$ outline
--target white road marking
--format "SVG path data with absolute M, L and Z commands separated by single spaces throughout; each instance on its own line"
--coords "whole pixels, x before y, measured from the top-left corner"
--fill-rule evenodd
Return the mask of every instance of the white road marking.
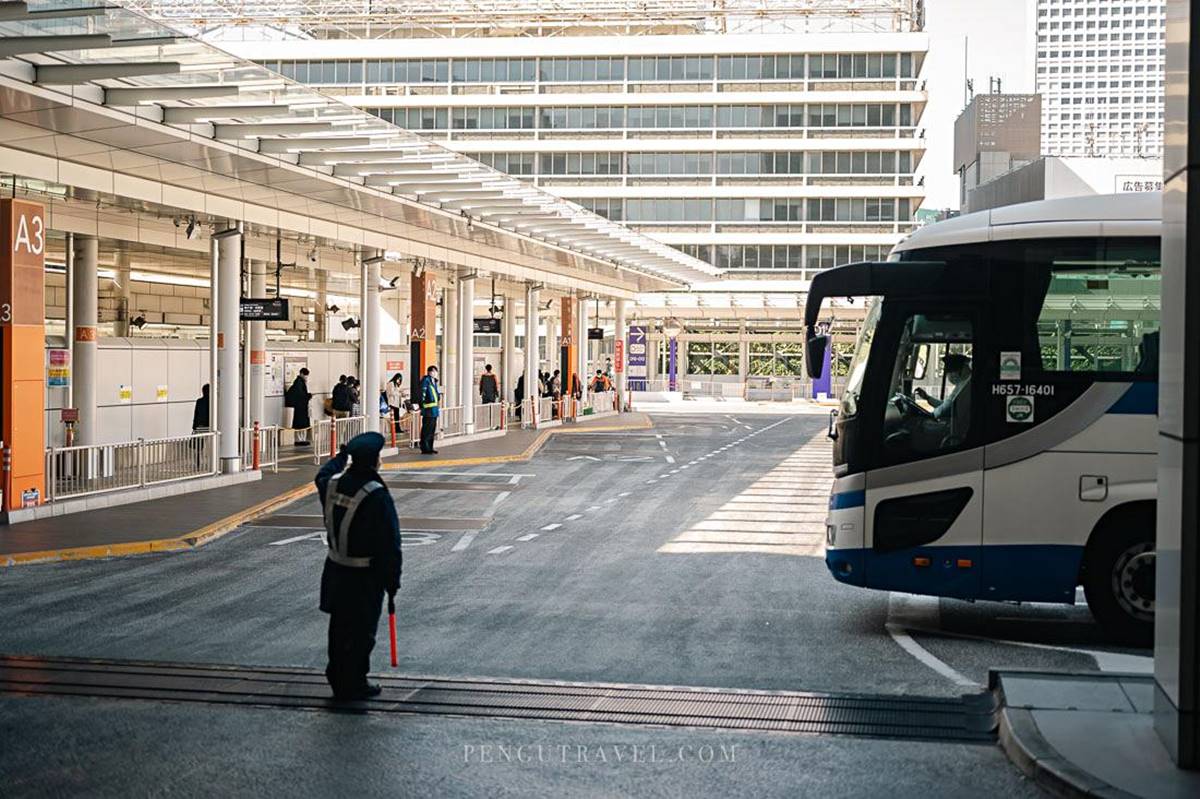
M 593 505 L 589 507 L 585 510 L 590 511 L 598 510 L 602 507 L 599 505 Z
M 517 541 L 525 542 L 530 541 L 540 536 L 536 533 L 531 533 L 517 538 Z
M 281 540 L 270 542 L 269 545 L 274 546 L 279 546 L 310 539 L 318 539 L 323 538 L 324 534 L 323 532 L 311 532 L 305 534 Z
M 478 533 L 472 532 L 466 532 L 452 548 L 452 552 L 462 551 L 469 547 Z
M 490 554 L 501 554 L 506 551 L 513 549 L 514 547 L 510 545 L 505 545 L 494 548 L 487 553 Z
M 620 497 L 624 497 L 629 496 L 631 492 L 625 491 L 627 492 L 621 492 L 616 496 Z
M 962 687 L 979 688 L 980 686 L 931 653 L 914 640 L 908 633 L 908 628 L 913 625 L 938 629 L 939 605 L 937 598 L 889 592 L 887 621 L 885 625 L 888 633 L 899 646 L 924 665 Z
M 552 523 L 542 527 L 541 530 L 546 531 L 553 531 L 563 526 L 559 523 Z
M 675 464 L 676 462 L 675 458 L 673 456 L 668 455 L 664 457 L 668 464 Z
M 510 496 L 512 492 L 505 491 L 498 494 L 494 499 L 492 503 L 493 509 Z
M 582 514 L 573 514 L 567 517 L 566 516 L 566 521 L 574 521 L 582 518 Z

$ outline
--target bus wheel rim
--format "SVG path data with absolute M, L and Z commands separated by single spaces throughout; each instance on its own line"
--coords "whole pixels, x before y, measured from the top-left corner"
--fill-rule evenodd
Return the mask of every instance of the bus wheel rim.
M 1154 586 L 1155 552 L 1152 542 L 1142 542 L 1129 547 L 1119 554 L 1114 564 L 1111 583 L 1114 596 L 1118 604 L 1127 615 L 1140 621 L 1152 621 L 1155 603 Z

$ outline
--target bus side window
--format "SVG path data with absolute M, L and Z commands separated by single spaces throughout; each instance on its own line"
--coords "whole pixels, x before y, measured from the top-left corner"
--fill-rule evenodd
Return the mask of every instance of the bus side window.
M 971 402 L 973 366 L 973 328 L 970 319 L 954 314 L 911 314 L 904 323 L 897 351 L 888 405 L 885 409 L 883 435 L 886 460 L 892 464 L 933 456 L 958 449 L 965 445 L 972 422 Z
M 1099 247 L 1098 257 L 1084 264 L 1069 258 L 1057 259 L 1050 264 L 1049 284 L 1037 318 L 1037 332 L 1043 372 L 1053 372 L 1156 376 L 1158 371 L 1158 331 L 1160 320 L 1161 275 L 1158 249 L 1117 243 Z

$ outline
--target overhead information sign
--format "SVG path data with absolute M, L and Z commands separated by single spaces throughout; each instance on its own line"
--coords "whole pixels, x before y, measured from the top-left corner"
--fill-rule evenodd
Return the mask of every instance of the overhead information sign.
M 473 318 L 473 327 L 474 333 L 485 334 L 499 334 L 501 331 L 501 319 L 497 318 Z
M 264 299 L 240 298 L 240 321 L 289 321 L 289 300 L 284 298 L 268 298 Z

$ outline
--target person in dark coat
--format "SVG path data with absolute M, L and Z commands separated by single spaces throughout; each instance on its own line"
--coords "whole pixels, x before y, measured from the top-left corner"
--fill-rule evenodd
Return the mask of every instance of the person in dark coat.
M 332 389 L 331 394 L 331 406 L 334 418 L 341 418 L 349 415 L 349 412 L 352 406 L 350 391 L 347 375 L 340 375 L 338 382 Z
M 434 445 L 437 423 L 440 412 L 441 393 L 437 378 L 438 370 L 436 366 L 430 366 L 420 385 L 420 411 L 421 417 L 420 448 L 421 454 L 437 454 Z
M 320 610 L 329 614 L 327 678 L 337 701 L 366 700 L 381 693 L 380 685 L 370 683 L 367 679 L 385 592 L 392 600 L 399 589 L 402 566 L 401 537 L 394 501 L 378 472 L 380 454 L 385 442 L 381 434 L 370 432 L 358 435 L 342 446 L 338 454 L 323 465 L 314 480 L 324 513 L 328 550 L 320 585 Z
M 482 403 L 489 404 L 497 402 L 499 397 L 499 386 L 497 378 L 493 371 L 493 366 L 490 364 L 485 364 L 485 369 L 479 380 L 479 389 Z
M 519 420 L 522 414 L 522 404 L 525 397 L 525 377 L 523 373 L 517 380 L 514 390 L 514 397 L 516 408 L 516 415 Z
M 311 420 L 310 415 L 310 402 L 313 395 L 308 391 L 307 380 L 309 373 L 308 368 L 301 368 L 292 384 L 285 394 L 285 406 L 293 409 L 292 426 L 296 446 L 307 446 L 311 444 L 310 437 Z
M 205 384 L 202 388 L 202 396 L 196 400 L 194 408 L 192 427 L 193 433 L 202 432 L 208 432 L 210 428 L 210 384 Z

